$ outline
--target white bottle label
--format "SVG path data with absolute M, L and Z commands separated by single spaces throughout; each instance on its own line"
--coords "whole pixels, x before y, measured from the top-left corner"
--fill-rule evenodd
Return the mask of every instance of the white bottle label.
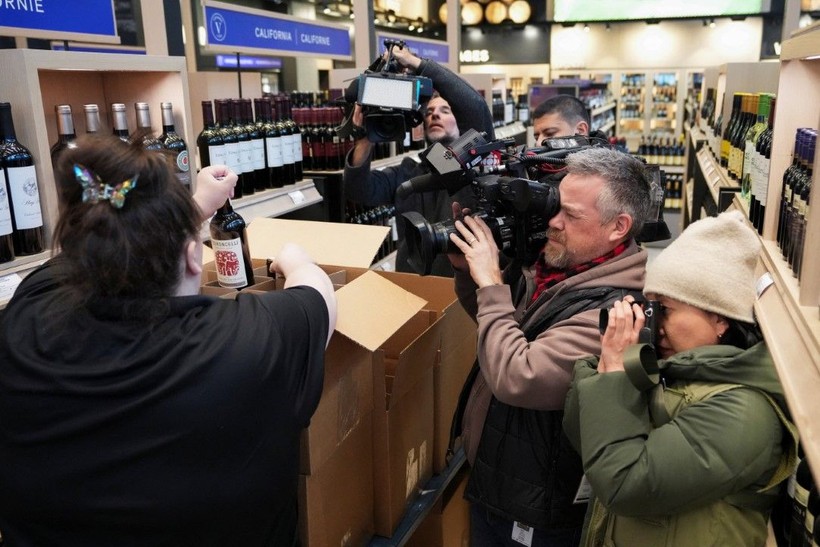
M 240 151 L 240 158 L 241 168 L 243 173 L 247 173 L 253 170 L 253 151 L 251 141 L 242 141 L 239 143 Z
M 282 137 L 277 137 L 275 138 L 266 138 L 265 140 L 267 149 L 268 167 L 280 167 L 284 165 L 282 149 Z
M 239 238 L 227 240 L 211 240 L 212 247 L 214 251 L 217 274 L 217 281 L 220 286 L 228 288 L 238 288 L 246 286 L 248 282 L 245 272 L 245 268 L 244 259 L 241 242 Z
M 0 236 L 11 234 L 13 230 L 11 216 L 11 212 L 9 204 L 9 198 L 5 181 L 5 175 L 1 169 L 0 172 Z
M 225 144 L 226 154 L 226 165 L 238 175 L 244 173 L 241 159 L 239 142 L 233 143 Z
M 284 164 L 292 164 L 295 162 L 294 153 L 293 138 L 292 140 L 293 135 L 287 135 L 282 138 L 282 152 L 283 160 Z
M 292 141 L 293 152 L 294 162 L 298 163 L 303 161 L 302 145 L 301 138 L 301 134 L 291 135 Z
M 8 181 L 11 192 L 11 201 L 14 211 L 14 218 L 18 230 L 36 228 L 40 228 L 43 224 L 35 167 L 30 166 L 26 167 L 7 167 Z
M 265 144 L 264 139 L 260 138 L 251 141 L 252 149 L 252 160 L 253 170 L 260 170 L 265 168 Z
M 227 165 L 227 151 L 224 145 L 210 145 L 208 148 L 209 156 L 211 165 Z

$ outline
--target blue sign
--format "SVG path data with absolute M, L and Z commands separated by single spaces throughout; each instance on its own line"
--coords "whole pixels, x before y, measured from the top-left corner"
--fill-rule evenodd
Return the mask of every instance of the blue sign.
M 113 0 L 83 0 L 79 7 L 80 2 L 65 0 L 0 0 L 0 35 L 19 36 L 38 38 L 50 38 L 81 39 L 100 42 L 119 43 L 114 12 Z
M 240 67 L 244 69 L 282 69 L 282 60 L 278 58 L 268 57 L 263 57 L 240 55 Z M 237 68 L 237 55 L 218 54 L 216 57 L 216 66 L 222 68 Z
M 352 51 L 348 29 L 344 27 L 310 23 L 287 16 L 275 15 L 263 11 L 237 7 L 215 2 L 208 2 L 204 9 L 208 40 L 208 49 L 230 52 L 251 50 L 257 52 L 274 52 L 304 54 L 342 59 L 352 59 Z
M 377 33 L 377 40 L 379 51 L 384 51 L 384 39 L 403 40 L 411 51 L 419 57 L 433 60 L 439 63 L 447 63 L 449 60 L 449 45 L 445 42 L 441 42 L 416 39 L 408 39 L 406 36 L 398 34 L 391 34 Z

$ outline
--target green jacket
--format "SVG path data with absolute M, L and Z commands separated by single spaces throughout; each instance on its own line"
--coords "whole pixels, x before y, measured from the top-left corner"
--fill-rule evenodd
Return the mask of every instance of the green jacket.
M 577 361 L 565 409 L 564 430 L 572 443 L 581 454 L 584 468 L 593 492 L 582 542 L 583 546 L 674 547 L 763 546 L 767 536 L 767 519 L 781 487 L 776 487 L 790 472 L 795 460 L 796 442 L 793 425 L 787 420 L 785 398 L 770 356 L 763 342 L 745 351 L 726 345 L 701 347 L 657 363 L 666 388 L 636 388 L 626 373 L 596 374 L 597 358 L 592 357 Z M 650 412 L 653 389 L 662 411 Z

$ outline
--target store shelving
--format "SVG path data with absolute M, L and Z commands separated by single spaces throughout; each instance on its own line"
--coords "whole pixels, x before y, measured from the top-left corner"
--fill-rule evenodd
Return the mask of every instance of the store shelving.
M 744 64 L 744 70 L 733 70 L 731 65 L 717 71 L 718 80 L 703 84 L 717 86 L 719 97 L 730 97 L 734 91 L 776 91 L 778 96 L 764 224 L 761 236 L 762 249 L 758 272 L 772 281 L 756 302 L 755 310 L 785 391 L 792 417 L 800 432 L 801 443 L 814 473 L 815 482 L 820 482 L 820 400 L 817 395 L 820 390 L 820 228 L 820 208 L 809 207 L 807 234 L 803 252 L 803 274 L 799 282 L 781 253 L 776 241 L 779 205 L 783 174 L 790 162 L 795 131 L 798 127 L 815 126 L 820 118 L 820 26 L 816 25 L 797 33 L 783 43 L 780 62 L 776 66 L 777 78 L 773 89 L 760 89 L 768 85 L 760 74 L 771 70 L 770 63 Z M 714 214 L 720 188 L 736 186 L 719 164 L 708 138 L 695 128 L 690 133 L 686 191 L 691 190 L 692 205 L 687 209 L 694 221 L 703 213 Z M 732 206 L 748 214 L 746 203 L 736 193 Z M 820 171 L 820 155 L 813 158 L 814 179 Z M 724 109 L 728 106 L 725 98 L 721 104 Z
M 58 200 L 50 157 L 50 147 L 57 139 L 55 104 L 71 104 L 77 135 L 85 132 L 82 104 L 97 103 L 103 113 L 108 112 L 111 103 L 119 102 L 128 105 L 129 127 L 136 128 L 133 103 L 146 102 L 157 112 L 152 118 L 154 133 L 161 133 L 159 106 L 164 100 L 173 103 L 176 130 L 187 141 L 191 159 L 190 165 L 194 165 L 196 136 L 192 124 L 187 66 L 184 57 L 130 55 L 125 59 L 124 55 L 21 49 L 0 50 L 0 100 L 11 103 L 18 140 L 28 147 L 34 157 L 47 247 L 51 246 L 51 236 L 58 217 Z M 236 208 L 249 219 L 258 216 L 274 216 L 322 201 L 311 180 L 289 188 L 269 190 L 236 200 Z M 49 251 L 33 256 L 19 257 L 11 262 L 0 264 L 0 289 L 6 284 L 13 284 L 34 269 L 51 255 Z M 4 307 L 13 292 L 0 290 L 0 308 Z M 104 132 L 111 129 L 106 117 L 102 114 Z

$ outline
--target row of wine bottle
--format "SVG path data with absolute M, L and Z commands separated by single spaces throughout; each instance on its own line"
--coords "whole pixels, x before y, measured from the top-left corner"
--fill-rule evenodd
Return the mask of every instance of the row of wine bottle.
M 391 228 L 390 232 L 386 237 L 376 255 L 375 262 L 382 260 L 395 250 L 398 237 L 396 223 L 396 210 L 394 206 L 390 205 L 384 205 L 373 207 L 365 207 L 348 201 L 345 212 L 346 222 L 356 224 L 382 226 L 386 226 Z
M 11 104 L 7 102 L 0 102 L 0 263 L 12 261 L 15 257 L 43 252 L 45 239 L 38 184 L 33 157 L 29 150 L 17 140 L 12 114 Z
M 797 279 L 801 279 L 808 216 L 813 178 L 813 166 L 816 148 L 817 130 L 809 128 L 798 128 L 796 132 L 791 165 L 784 172 L 778 217 L 777 244 Z
M 682 141 L 675 143 L 673 137 L 666 137 L 653 135 L 648 137 L 642 136 L 640 142 L 637 152 L 637 155 L 644 157 L 649 164 L 676 166 L 682 166 L 684 157 L 685 149 Z
M 775 536 L 779 547 L 817 547 L 820 543 L 820 495 L 817 486 L 814 482 L 808 460 L 802 457 L 788 482 L 787 491 L 783 506 L 779 508 L 780 522 L 773 521 Z M 799 453 L 802 455 L 802 446 Z
M 172 102 L 162 102 L 160 105 L 162 121 L 162 133 L 158 136 L 153 135 L 149 104 L 145 102 L 136 102 L 134 106 L 136 122 L 136 129 L 132 132 L 128 128 L 127 108 L 124 103 L 111 103 L 111 121 L 112 133 L 126 143 L 139 139 L 144 147 L 149 150 L 170 150 L 173 161 L 173 168 L 180 183 L 190 190 L 191 185 L 189 153 L 185 141 L 176 131 Z M 76 146 L 77 137 L 71 104 L 55 105 L 58 134 L 57 140 L 51 148 L 52 165 L 56 165 L 57 157 L 62 150 Z M 86 134 L 103 133 L 99 106 L 95 104 L 83 104 Z

